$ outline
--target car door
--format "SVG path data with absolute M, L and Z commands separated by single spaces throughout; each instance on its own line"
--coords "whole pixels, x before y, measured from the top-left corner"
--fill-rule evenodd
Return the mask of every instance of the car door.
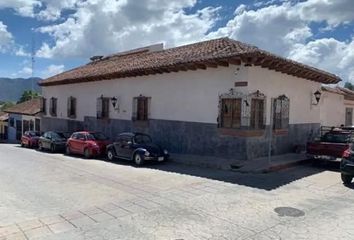
M 84 154 L 85 145 L 86 143 L 86 135 L 81 133 L 79 135 L 78 133 L 77 145 L 78 153 L 83 154 Z
M 129 153 L 129 147 L 130 147 L 128 143 L 131 141 L 131 137 L 129 136 L 119 136 L 114 144 L 115 152 L 116 150 L 117 157 L 130 159 L 131 157 Z
M 51 132 L 48 132 L 44 134 L 44 137 L 42 141 L 42 147 L 46 149 L 50 149 L 50 142 L 52 137 Z
M 75 153 L 79 152 L 78 151 L 78 133 L 74 133 L 71 137 L 69 141 L 70 148 L 70 152 L 71 151 Z

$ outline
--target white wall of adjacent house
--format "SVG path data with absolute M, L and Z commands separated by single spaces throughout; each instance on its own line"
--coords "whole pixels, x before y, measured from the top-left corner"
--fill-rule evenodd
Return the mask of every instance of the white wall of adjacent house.
M 209 68 L 205 70 L 192 71 L 152 75 L 140 77 L 128 78 L 64 85 L 44 87 L 43 94 L 47 101 L 47 117 L 49 117 L 49 101 L 51 97 L 58 98 L 57 118 L 67 119 L 67 99 L 72 96 L 77 98 L 77 107 L 76 120 L 83 121 L 85 116 L 96 117 L 96 100 L 102 95 L 109 98 L 118 97 L 119 112 L 110 105 L 110 118 L 117 119 L 132 120 L 133 98 L 140 95 L 151 97 L 150 118 L 155 119 L 210 123 L 217 123 L 219 102 L 219 95 L 226 93 L 233 87 L 236 92 L 251 93 L 257 90 L 265 94 L 267 98 L 266 105 L 267 123 L 269 123 L 270 115 L 270 98 L 277 97 L 284 94 L 290 98 L 290 124 L 311 123 L 320 123 L 319 107 L 312 105 L 314 92 L 321 88 L 319 83 L 283 74 L 258 67 L 247 67 L 231 65 L 230 67 Z M 248 87 L 235 87 L 235 82 L 248 81 Z
M 321 97 L 320 105 L 321 111 L 320 110 L 321 125 L 324 126 L 334 126 L 336 127 L 345 124 L 345 111 L 344 96 L 340 94 L 330 92 L 326 91 L 323 91 L 323 93 Z

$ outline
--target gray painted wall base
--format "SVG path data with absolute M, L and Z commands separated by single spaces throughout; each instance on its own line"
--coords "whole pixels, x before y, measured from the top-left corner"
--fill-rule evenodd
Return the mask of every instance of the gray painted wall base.
M 255 137 L 243 137 L 220 135 L 216 124 L 160 120 L 150 120 L 147 122 L 136 122 L 125 120 L 119 120 L 115 119 L 103 120 L 92 117 L 85 117 L 84 122 L 52 118 L 42 118 L 42 127 L 43 131 L 52 130 L 73 132 L 83 130 L 99 131 L 105 133 L 110 139 L 114 140 L 119 133 L 126 132 L 142 132 L 150 134 L 156 142 L 168 149 L 171 153 L 197 155 L 212 156 L 228 159 L 247 160 L 267 156 L 268 152 L 269 136 L 269 125 L 265 130 L 263 136 Z M 308 139 L 312 138 L 317 135 L 321 124 L 298 124 L 290 125 L 288 131 L 285 135 L 273 135 L 272 146 L 272 154 L 280 154 L 292 152 L 296 145 L 305 145 Z

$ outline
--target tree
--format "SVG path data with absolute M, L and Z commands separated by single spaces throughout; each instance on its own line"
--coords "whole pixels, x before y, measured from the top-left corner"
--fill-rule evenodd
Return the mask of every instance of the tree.
M 22 95 L 20 99 L 17 103 L 21 103 L 32 99 L 33 98 L 39 97 L 40 96 L 39 93 L 35 92 L 31 90 L 25 90 Z
M 348 82 L 346 82 L 344 86 L 346 88 L 354 91 L 354 85 L 352 83 Z
M 0 111 L 3 111 L 10 107 L 14 106 L 16 104 L 12 102 L 3 102 L 2 106 L 1 104 L 0 107 Z

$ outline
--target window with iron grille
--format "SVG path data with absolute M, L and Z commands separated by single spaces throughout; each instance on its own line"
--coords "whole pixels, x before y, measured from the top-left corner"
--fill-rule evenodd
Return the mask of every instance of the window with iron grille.
M 150 104 L 150 98 L 148 97 L 140 96 L 134 98 L 133 114 L 132 119 L 133 117 L 133 120 L 141 121 L 145 121 L 149 120 Z
M 221 118 L 221 127 L 224 128 L 240 128 L 241 126 L 241 107 L 242 99 L 240 98 L 232 98 L 228 99 L 227 98 L 220 100 L 222 101 Z
M 68 98 L 67 107 L 67 116 L 70 118 L 76 118 L 76 98 L 72 97 L 70 97 Z
M 109 117 L 109 106 L 110 98 L 101 97 L 97 99 L 97 118 L 100 119 L 108 119 Z
M 52 97 L 50 100 L 50 115 L 53 116 L 57 116 L 57 98 Z
M 265 106 L 264 101 L 265 103 L 264 99 L 259 99 L 253 98 L 251 102 L 251 114 L 250 125 L 251 129 L 262 129 L 265 127 L 264 120 L 264 108 Z
M 289 99 L 285 96 L 281 96 L 273 100 L 273 129 L 287 129 L 289 125 Z

